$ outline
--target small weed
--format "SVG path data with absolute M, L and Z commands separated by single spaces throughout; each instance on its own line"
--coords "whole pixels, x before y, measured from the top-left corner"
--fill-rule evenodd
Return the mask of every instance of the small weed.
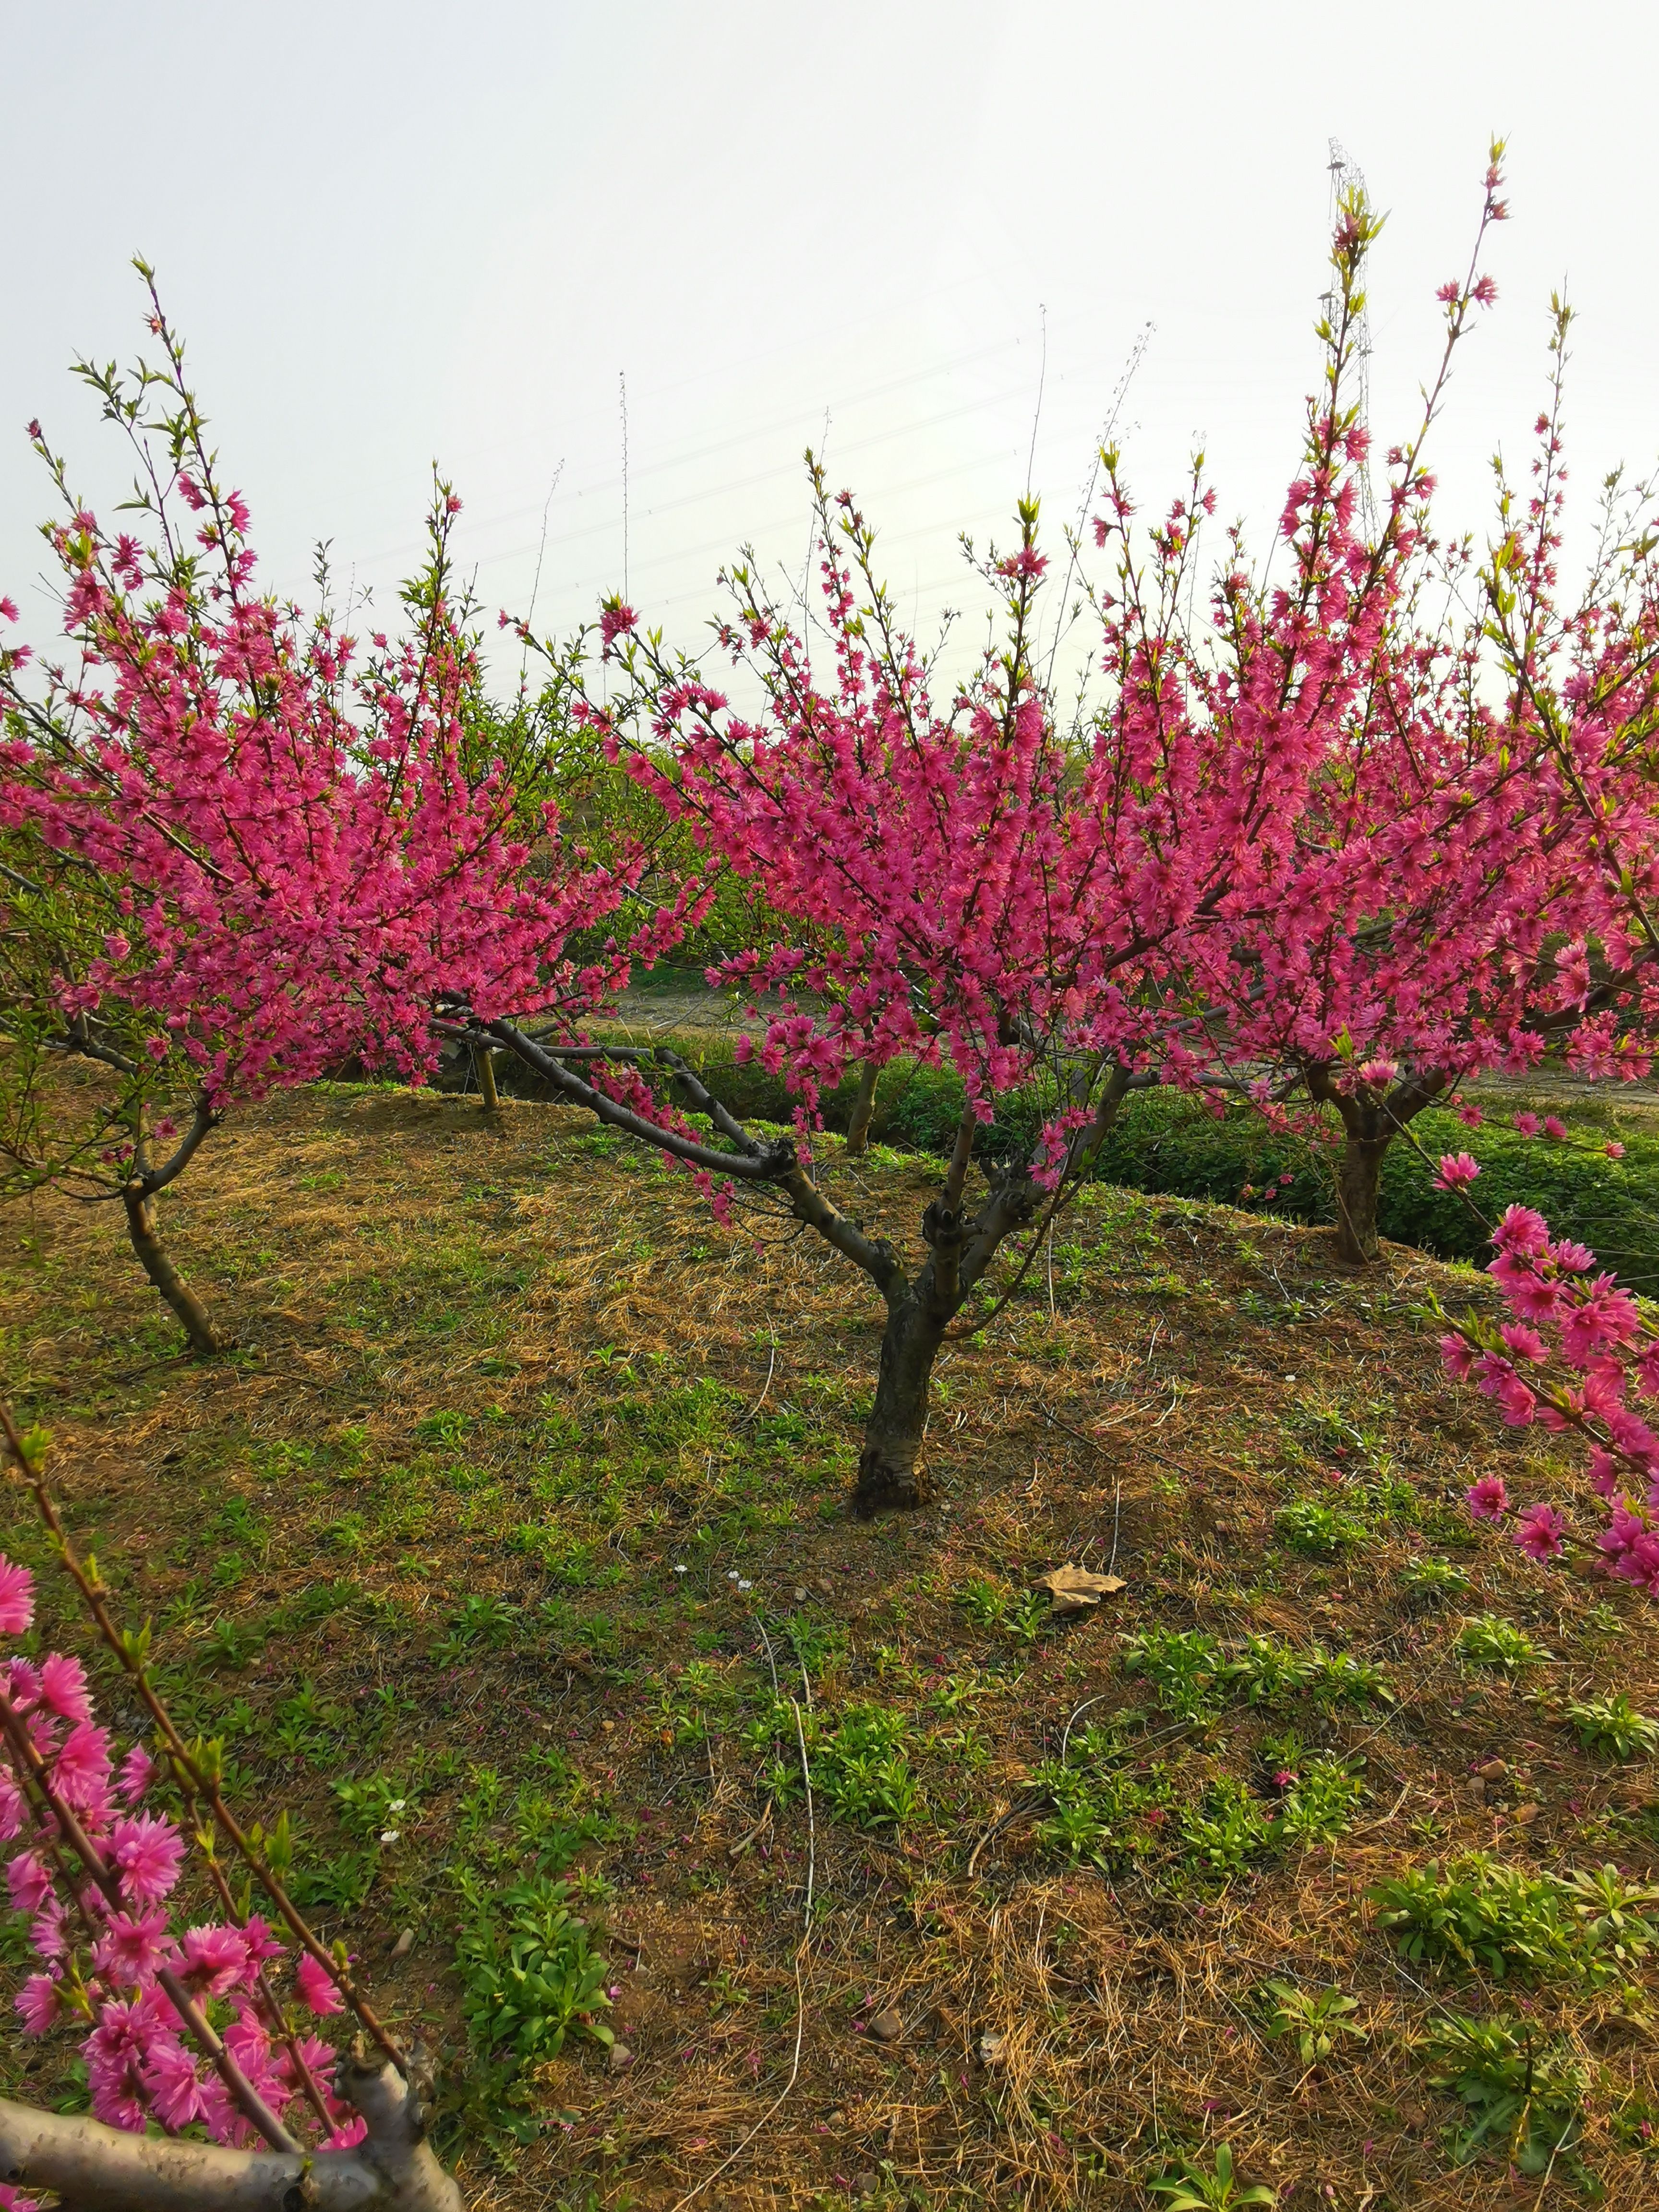
M 1181 2159 L 1179 2172 L 1149 2180 L 1147 2187 L 1164 2200 L 1164 2212 L 1237 2212 L 1245 2206 L 1274 2207 L 1279 2201 L 1276 2192 L 1263 2184 L 1240 2189 L 1236 2183 L 1231 2148 L 1224 2142 L 1217 2147 L 1211 2169 L 1194 2160 Z
M 447 1664 L 471 1646 L 499 1649 L 511 1642 L 522 1620 L 519 1608 L 505 1600 L 490 1595 L 475 1593 L 468 1595 L 448 1617 L 446 1634 L 433 1648 L 434 1657 Z
M 1407 1596 L 1419 1607 L 1426 1608 L 1448 1603 L 1467 1595 L 1474 1587 L 1472 1578 L 1463 1569 L 1443 1559 L 1431 1557 L 1409 1561 L 1401 1571 L 1401 1583 Z
M 1610 1697 L 1567 1704 L 1565 1715 L 1585 1750 L 1625 1760 L 1638 1756 L 1650 1757 L 1659 1752 L 1659 1723 L 1634 1708 L 1626 1692 L 1620 1692 Z
M 967 1578 L 957 1595 L 957 1601 L 977 1626 L 988 1631 L 1000 1631 L 1022 1644 L 1032 1644 L 1048 1614 L 1048 1608 L 1035 1592 L 1011 1592 L 984 1576 L 974 1575 Z
M 1184 1721 L 1194 1722 L 1214 1717 L 1218 1702 L 1216 1692 L 1225 1674 L 1222 1649 L 1215 1638 L 1197 1629 L 1180 1632 L 1152 1629 L 1127 1640 L 1122 1662 L 1126 1672 L 1145 1677 L 1163 1705 Z
M 902 1828 L 917 1808 L 919 1791 L 904 1752 L 908 1724 L 903 1714 L 871 1703 L 848 1706 L 833 1731 L 823 1735 L 811 1754 L 813 1784 L 842 1818 L 862 1829 Z
M 1284 1979 L 1268 1979 L 1261 1993 L 1268 2038 L 1294 2037 L 1302 2064 L 1308 2068 L 1329 2057 L 1343 2036 L 1365 2042 L 1368 2032 L 1352 2015 L 1358 2011 L 1358 2001 L 1334 1987 L 1309 1992 Z
M 558 2054 L 573 2029 L 608 2045 L 615 2040 L 611 2029 L 597 2016 L 609 2003 L 605 1987 L 609 1966 L 592 1948 L 587 1923 L 572 1915 L 570 1885 L 539 1876 L 492 1894 L 463 1874 L 460 1888 L 471 1913 L 458 1943 L 457 1957 L 463 1979 L 463 2009 L 477 2046 L 489 2053 L 507 2053 L 520 2067 Z
M 1283 1830 L 1286 1838 L 1304 1844 L 1332 1839 L 1348 1826 L 1363 1794 L 1362 1784 L 1341 1759 L 1323 1755 L 1307 1763 L 1291 1788 L 1284 1805 Z
M 1589 1987 L 1600 1986 L 1640 1961 L 1659 1936 L 1659 1931 L 1638 1909 L 1659 1901 L 1659 1892 L 1627 1887 L 1613 1869 L 1567 1876 L 1533 1875 L 1478 1853 L 1444 1871 L 1434 1861 L 1379 1884 L 1370 1893 L 1380 1925 L 1394 1935 L 1402 1955 L 1416 1964 L 1458 1960 L 1469 1970 L 1502 1978 Z
M 1310 1500 L 1297 1500 L 1275 1514 L 1275 1528 L 1280 1540 L 1290 1549 L 1308 1557 L 1324 1558 L 1362 1547 L 1368 1539 L 1365 1527 L 1358 1519 L 1334 1506 Z
M 1109 1873 L 1122 1872 L 1152 1852 L 1167 1817 L 1168 1786 L 1160 1770 L 1144 1779 L 1119 1770 L 1093 1775 L 1073 1765 L 1053 1762 L 1037 1769 L 1032 1782 L 1047 1792 L 1053 1810 L 1035 1830 L 1039 1844 L 1075 1863 L 1089 1863 Z
M 1196 1861 L 1200 1870 L 1225 1882 L 1242 1872 L 1252 1862 L 1271 1855 L 1285 1833 L 1285 1817 L 1256 1798 L 1244 1782 L 1233 1776 L 1224 1776 L 1209 1785 L 1197 1806 L 1188 1808 L 1182 1816 L 1182 1838 L 1188 1861 Z
M 239 1671 L 246 1667 L 263 1644 L 264 1635 L 257 1627 L 222 1616 L 215 1620 L 201 1647 L 204 1656 L 211 1666 L 228 1671 Z
M 363 1841 L 375 1841 L 402 1830 L 410 1818 L 414 1793 L 410 1784 L 395 1778 L 376 1776 L 364 1779 L 347 1779 L 332 1785 L 343 1826 Z
M 1490 2149 L 1528 2177 L 1545 2173 L 1579 2139 L 1583 2126 L 1583 2069 L 1560 2040 L 1539 2043 L 1534 2025 L 1504 2015 L 1481 2020 L 1455 2014 L 1445 2016 L 1434 2033 L 1429 2048 L 1443 2071 L 1430 2077 L 1431 2086 L 1458 2096 L 1468 2112 L 1466 2124 L 1454 2134 L 1454 2155 L 1461 2164 Z
M 1547 1661 L 1551 1655 L 1537 1644 L 1513 1623 L 1497 1614 L 1481 1613 L 1465 1621 L 1455 1641 L 1458 1651 L 1468 1663 L 1489 1670 L 1515 1673 L 1526 1667 Z
M 422 1416 L 416 1425 L 416 1435 L 423 1443 L 441 1444 L 452 1449 L 458 1448 L 464 1438 L 468 1424 L 467 1415 L 456 1410 L 439 1410 Z

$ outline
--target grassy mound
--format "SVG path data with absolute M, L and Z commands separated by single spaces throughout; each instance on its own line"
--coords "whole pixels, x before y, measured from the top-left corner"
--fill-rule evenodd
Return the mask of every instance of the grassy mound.
M 1571 1456 L 1447 1382 L 1415 1313 L 1426 1285 L 1461 1298 L 1480 1286 L 1401 1251 L 1364 1280 L 1330 1274 L 1322 1235 L 1222 1207 L 1096 1188 L 1001 1319 L 944 1362 L 928 1449 L 942 1503 L 925 1516 L 859 1528 L 843 1515 L 881 1319 L 865 1282 L 814 1244 L 714 1229 L 684 1179 L 559 1111 L 511 1103 L 493 1127 L 465 1100 L 321 1090 L 276 1103 L 218 1133 L 163 1212 L 181 1261 L 241 1346 L 210 1369 L 187 1363 L 103 1209 L 17 1209 L 0 1283 L 13 1396 L 53 1427 L 70 1520 L 132 1618 L 153 1613 L 167 1685 L 186 1725 L 223 1738 L 240 1802 L 296 1818 L 301 1895 L 366 1963 L 379 2004 L 442 2055 L 469 2195 L 497 2207 L 669 2207 L 760 2129 L 704 2198 L 741 2206 L 1137 2206 L 1182 2160 L 1305 2201 L 1450 2211 L 1503 2191 L 1507 2150 L 1566 2202 L 1595 2174 L 1614 2205 L 1644 2202 L 1659 2108 L 1650 1929 L 1634 1906 L 1618 1940 L 1577 1876 L 1613 1861 L 1626 1891 L 1659 1873 L 1659 1809 L 1641 1717 L 1659 1711 L 1659 1626 L 1631 1591 L 1532 1569 L 1460 1504 L 1476 1472 L 1586 1506 Z M 828 1147 L 831 1193 L 907 1248 L 934 1169 L 884 1150 L 855 1177 Z M 35 2100 L 75 2100 L 70 2039 L 1 2032 L 0 2065 Z M 1125 1579 L 1091 1613 L 1056 1620 L 1036 1578 L 1067 1560 Z M 42 1570 L 45 1635 L 86 1648 L 50 1563 L 18 1514 L 5 1542 Z M 515 2009 L 512 1964 L 526 1962 L 574 2008 Z M 584 2019 L 608 2021 L 633 2058 L 614 2071 Z

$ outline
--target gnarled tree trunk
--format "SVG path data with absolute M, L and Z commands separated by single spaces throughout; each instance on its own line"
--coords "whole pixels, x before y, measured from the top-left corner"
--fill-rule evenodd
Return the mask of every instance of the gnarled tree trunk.
M 1444 1070 L 1431 1070 L 1398 1080 L 1382 1096 L 1364 1084 L 1339 1090 L 1331 1066 L 1316 1065 L 1307 1069 L 1308 1087 L 1314 1098 L 1334 1107 L 1344 1128 L 1344 1145 L 1336 1190 L 1336 1240 L 1338 1257 L 1351 1264 L 1365 1265 L 1376 1261 L 1381 1249 L 1377 1219 L 1382 1167 L 1393 1139 L 1446 1090 L 1449 1077 Z
M 177 1271 L 157 1231 L 155 1197 L 141 1181 L 133 1181 L 123 1189 L 122 1197 L 131 1243 L 148 1277 L 182 1324 L 192 1351 L 202 1356 L 211 1356 L 226 1348 L 210 1322 L 204 1307 Z

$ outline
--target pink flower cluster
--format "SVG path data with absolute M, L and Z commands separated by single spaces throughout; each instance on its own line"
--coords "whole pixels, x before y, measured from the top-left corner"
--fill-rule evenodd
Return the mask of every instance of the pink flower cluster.
M 1543 1217 L 1530 1208 L 1510 1206 L 1493 1235 L 1496 1255 L 1488 1269 L 1516 1318 L 1495 1328 L 1473 1316 L 1455 1322 L 1440 1343 L 1447 1370 L 1494 1399 L 1507 1424 L 1577 1433 L 1589 1442 L 1591 1481 L 1608 1506 L 1607 1521 L 1595 1542 L 1607 1571 L 1659 1596 L 1659 1435 L 1629 1401 L 1659 1398 L 1659 1333 L 1611 1273 L 1595 1273 L 1594 1255 L 1580 1243 L 1553 1237 Z M 1516 1510 L 1501 1477 L 1480 1480 L 1467 1494 L 1473 1512 L 1494 1522 L 1513 1518 L 1513 1540 L 1537 1560 L 1559 1556 L 1569 1536 L 1565 1520 L 1548 1504 Z M 1559 1373 L 1544 1373 L 1553 1356 Z
M 0 1674 L 0 1842 L 18 1846 L 4 1869 L 11 1909 L 31 1917 L 30 1944 L 40 1962 L 15 1999 L 25 2033 L 38 2037 L 63 2026 L 81 2029 L 94 2116 L 116 2127 L 141 2132 L 153 2118 L 172 2132 L 199 2122 L 216 2141 L 240 2144 L 251 2140 L 250 2124 L 179 2008 L 211 1999 L 234 2008 L 222 2042 L 247 2083 L 273 2113 L 307 2116 L 329 2148 L 360 2140 L 362 2123 L 332 2096 L 334 2051 L 313 2033 L 295 2027 L 273 1978 L 287 1951 L 262 1917 L 181 1923 L 170 1906 L 186 1856 L 185 1840 L 172 1818 L 141 1808 L 154 1775 L 149 1755 L 136 1745 L 117 1765 L 109 1731 L 94 1720 L 82 1662 L 55 1652 L 36 1663 L 14 1656 Z M 33 1577 L 27 1569 L 0 1557 L 0 1634 L 21 1635 L 33 1621 Z M 338 2011 L 342 1999 L 331 1977 L 307 1953 L 295 1976 L 299 2008 L 313 2015 Z

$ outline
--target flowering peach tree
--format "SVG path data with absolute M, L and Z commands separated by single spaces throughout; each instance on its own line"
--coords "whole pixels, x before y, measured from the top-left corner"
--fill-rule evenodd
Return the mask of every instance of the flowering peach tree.
M 87 1200 L 119 1202 L 137 1254 L 198 1352 L 217 1348 L 214 1326 L 161 1245 L 155 1205 L 226 1112 L 276 1087 L 308 1082 L 355 1056 L 418 1077 L 434 1064 L 438 998 L 459 992 L 477 1012 L 558 1016 L 602 1003 L 626 971 L 615 946 L 579 963 L 564 955 L 573 929 L 594 933 L 630 891 L 629 856 L 589 866 L 546 807 L 527 823 L 515 799 L 515 760 L 478 744 L 479 665 L 447 550 L 458 499 L 437 485 L 427 568 L 405 591 L 402 635 L 375 631 L 365 648 L 322 600 L 309 620 L 258 590 L 246 501 L 222 483 L 173 333 L 150 286 L 151 322 L 162 361 L 132 375 L 81 367 L 137 459 L 134 530 L 110 532 L 70 489 L 64 464 L 31 426 L 66 509 L 46 533 L 64 578 L 63 621 L 71 654 L 37 670 L 27 647 L 0 641 L 0 825 L 8 919 L 0 1133 L 14 1189 L 51 1181 Z M 107 1083 L 79 1093 L 41 1079 L 52 1061 L 79 1058 L 106 1073 Z

